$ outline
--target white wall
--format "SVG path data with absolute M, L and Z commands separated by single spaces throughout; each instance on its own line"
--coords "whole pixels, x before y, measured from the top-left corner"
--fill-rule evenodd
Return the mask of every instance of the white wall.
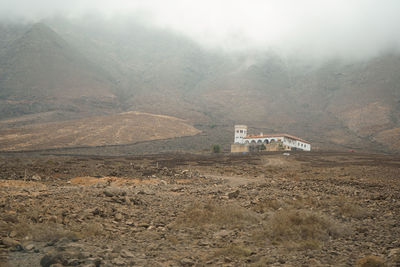
M 243 125 L 235 125 L 234 143 L 244 144 L 243 138 L 247 136 L 247 126 Z
M 306 151 L 311 151 L 311 145 L 307 143 L 297 140 L 281 136 L 275 136 L 277 137 L 258 138 L 251 138 L 242 140 L 242 143 L 246 143 L 247 141 L 251 144 L 252 141 L 255 141 L 257 143 L 261 140 L 263 144 L 265 140 L 268 140 L 268 143 L 270 143 L 272 139 L 273 140 L 277 141 L 280 139 L 283 143 L 283 144 L 287 146 L 294 147 L 297 149 L 303 150 Z
M 261 141 L 263 144 L 267 139 L 269 144 L 272 140 L 277 141 L 279 140 L 283 142 L 283 144 L 287 146 L 292 147 L 306 151 L 311 151 L 311 145 L 307 143 L 301 141 L 286 137 L 282 136 L 278 136 L 259 138 L 255 138 L 243 139 L 248 136 L 247 135 L 247 126 L 245 125 L 235 125 L 235 130 L 234 143 L 237 144 L 244 144 L 248 142 L 249 142 L 250 145 L 252 141 L 254 141 L 259 144 L 258 141 Z

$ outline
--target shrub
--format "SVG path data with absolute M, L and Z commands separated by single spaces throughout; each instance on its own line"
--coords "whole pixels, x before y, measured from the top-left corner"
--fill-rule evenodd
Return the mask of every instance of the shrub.
M 212 146 L 212 149 L 213 153 L 220 153 L 221 149 L 220 145 L 215 144 L 215 145 Z
M 42 242 L 46 242 L 59 239 L 64 237 L 70 239 L 74 239 L 78 238 L 78 236 L 76 232 L 65 229 L 63 225 L 54 223 L 40 223 L 36 224 L 30 224 L 26 225 L 26 229 L 25 230 L 26 232 L 20 234 L 29 235 L 32 237 L 32 240 Z
M 86 224 L 80 227 L 79 235 L 83 238 L 94 236 L 101 236 L 103 233 L 104 235 L 104 229 L 102 225 L 102 224 L 95 222 L 87 224 Z
M 338 207 L 337 211 L 341 214 L 350 217 L 358 219 L 362 219 L 367 217 L 370 215 L 369 214 L 368 210 L 355 203 L 343 203 Z
M 268 238 L 274 244 L 284 243 L 288 247 L 293 247 L 301 249 L 317 249 L 321 244 L 321 242 L 326 240 L 330 237 L 336 237 L 346 233 L 346 228 L 324 215 L 312 211 L 286 209 L 275 212 L 265 224 L 263 230 L 260 232 L 256 233 L 257 237 L 260 241 L 264 241 Z
M 356 261 L 356 267 L 382 267 L 386 266 L 384 260 L 379 257 L 371 255 L 372 256 L 367 256 L 360 259 Z
M 250 224 L 255 224 L 258 222 L 258 218 L 256 214 L 239 206 L 235 205 L 219 205 L 216 203 L 211 201 L 203 205 L 199 204 L 195 204 L 190 206 L 186 210 L 177 220 L 177 224 L 180 225 L 194 227 L 216 226 L 221 227 L 232 228 L 244 226 Z
M 64 237 L 70 239 L 74 239 L 85 238 L 93 236 L 99 236 L 104 234 L 103 228 L 101 224 L 94 222 L 89 224 L 70 226 L 68 227 L 64 225 L 50 222 L 36 223 L 25 223 L 20 223 L 13 226 L 12 230 L 16 232 L 17 237 L 21 238 L 30 237 L 32 240 L 40 242 L 46 242 L 59 239 Z
M 271 231 L 272 237 L 276 240 L 299 240 L 320 239 L 325 238 L 326 231 L 329 227 L 329 222 L 323 218 L 314 213 L 301 211 L 283 211 L 285 210 L 276 212 L 271 220 Z
M 246 257 L 250 256 L 252 251 L 249 248 L 238 245 L 232 244 L 231 244 L 227 246 L 216 251 L 216 252 L 214 255 L 214 257 L 222 257 L 220 256 L 227 257 L 232 257 L 237 258 Z
M 274 199 L 267 199 L 259 202 L 255 205 L 253 209 L 257 212 L 262 213 L 264 213 L 271 210 L 277 210 L 283 206 L 284 205 L 283 201 L 278 200 Z

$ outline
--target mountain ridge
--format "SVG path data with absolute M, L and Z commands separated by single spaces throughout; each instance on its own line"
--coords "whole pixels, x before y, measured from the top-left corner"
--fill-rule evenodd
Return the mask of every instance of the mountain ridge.
M 6 52 L 0 59 L 0 98 L 5 108 L 1 109 L 1 117 L 7 117 L 7 110 L 21 110 L 20 115 L 28 113 L 34 113 L 59 109 L 67 111 L 72 109 L 81 110 L 93 108 L 85 99 L 89 98 L 93 101 L 104 102 L 105 106 L 114 102 L 113 83 L 104 78 L 105 72 L 100 69 L 49 27 L 42 23 L 36 23 L 21 36 L 15 40 L 6 48 Z
M 345 63 L 337 60 L 310 67 L 306 65 L 298 67 L 272 53 L 260 52 L 254 55 L 234 56 L 207 50 L 180 36 L 136 24 L 129 29 L 119 29 L 114 31 L 113 26 L 86 26 L 82 23 L 71 24 L 58 21 L 48 21 L 48 26 L 36 25 L 43 34 L 55 42 L 51 47 L 56 55 L 46 54 L 43 63 L 49 57 L 60 66 L 74 66 L 80 73 L 70 72 L 76 86 L 63 86 L 72 89 L 70 95 L 61 93 L 57 95 L 57 88 L 47 85 L 48 95 L 53 95 L 54 106 L 18 113 L 21 105 L 16 107 L 15 116 L 32 113 L 60 110 L 72 117 L 99 114 L 109 114 L 133 110 L 174 116 L 189 120 L 194 125 L 215 125 L 219 127 L 241 123 L 247 124 L 255 130 L 274 132 L 288 132 L 315 143 L 316 147 L 334 149 L 352 148 L 379 151 L 400 151 L 400 146 L 391 144 L 389 140 L 397 137 L 400 118 L 400 56 L 396 54 L 385 54 L 364 62 Z M 22 93 L 39 84 L 34 78 L 42 75 L 45 84 L 49 84 L 53 77 L 60 77 L 60 69 L 50 76 L 46 64 L 42 69 L 37 68 L 40 73 L 27 80 L 32 84 L 20 86 Z M 15 95 L 15 99 L 3 97 L 7 89 L 0 80 L 0 94 L 3 102 L 12 100 L 19 101 L 26 100 L 23 95 Z M 57 107 L 61 100 L 69 102 L 69 109 Z M 24 55 L 29 64 L 27 69 L 33 69 L 32 59 Z M 226 145 L 231 142 L 231 135 L 223 139 Z M 21 76 L 16 75 L 14 79 L 23 84 Z M 9 104 L 8 109 L 0 109 L 0 115 L 11 109 Z M 6 61 L 0 59 L 0 70 Z M 61 119 L 60 113 L 53 120 Z M 31 36 L 27 42 L 34 43 Z

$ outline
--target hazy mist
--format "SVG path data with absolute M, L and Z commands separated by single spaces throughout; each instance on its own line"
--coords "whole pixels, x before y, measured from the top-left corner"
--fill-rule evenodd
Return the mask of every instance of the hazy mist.
M 228 51 L 273 50 L 285 56 L 295 56 L 313 59 L 339 57 L 350 59 L 362 59 L 376 55 L 384 51 L 391 50 L 399 51 L 400 43 L 400 1 L 394 0 L 325 0 L 305 0 L 301 1 L 289 0 L 274 1 L 266 0 L 251 0 L 188 1 L 180 0 L 161 1 L 149 0 L 145 1 L 119 0 L 115 1 L 97 0 L 72 0 L 68 1 L 52 0 L 0 0 L 0 17 L 7 20 L 36 21 L 55 16 L 63 16 L 71 19 L 89 16 L 99 16 L 111 23 L 118 18 L 131 18 L 153 26 L 174 30 L 188 36 L 206 47 L 221 49 Z

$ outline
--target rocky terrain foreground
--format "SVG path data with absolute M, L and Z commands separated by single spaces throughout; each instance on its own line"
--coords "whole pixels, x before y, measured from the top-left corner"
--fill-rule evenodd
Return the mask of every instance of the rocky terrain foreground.
M 278 153 L 242 155 L 220 154 L 211 155 L 181 154 L 168 154 L 128 157 L 55 156 L 8 154 L 0 155 L 0 266 L 7 266 L 355 266 L 400 266 L 400 156 L 351 153 L 298 152 L 285 155 Z

